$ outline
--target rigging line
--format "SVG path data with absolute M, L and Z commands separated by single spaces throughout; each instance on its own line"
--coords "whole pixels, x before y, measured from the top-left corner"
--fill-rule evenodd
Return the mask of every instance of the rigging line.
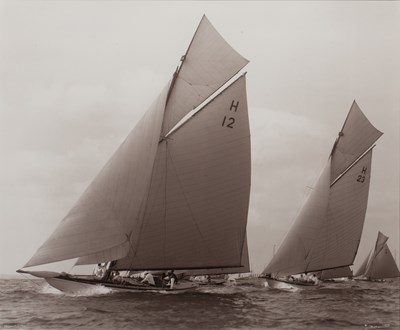
M 352 163 L 340 174 L 338 176 L 330 185 L 331 188 L 335 183 L 336 183 L 352 168 L 363 158 L 377 145 L 374 145 L 369 147 Z
M 242 264 L 242 261 L 244 246 L 247 239 L 247 223 L 245 229 L 245 230 L 243 238 L 243 241 L 241 245 L 240 256 L 240 264 Z M 241 265 L 242 268 L 245 265 Z
M 357 246 L 355 250 L 354 256 L 353 256 L 352 260 L 353 264 L 355 259 L 356 258 L 359 247 L 361 240 L 361 238 L 357 240 L 358 242 L 357 241 Z
M 178 265 L 174 265 L 174 269 L 177 270 L 196 270 L 201 269 L 199 270 L 206 269 L 215 269 L 238 268 L 242 266 L 235 265 L 234 266 L 230 265 L 225 265 L 211 266 L 207 265 L 201 266 L 190 266 L 183 264 L 176 264 Z M 159 271 L 164 270 L 170 270 L 171 268 L 172 267 L 168 267 L 162 266 L 164 267 L 146 267 L 146 270 L 150 271 L 151 270 Z M 135 271 L 142 270 L 142 268 L 134 268 L 128 269 L 122 268 L 118 270 L 126 270 L 124 271 L 130 270 Z
M 160 141 L 158 145 L 157 155 L 156 153 L 155 159 L 152 165 L 151 173 L 148 187 L 147 188 L 147 196 L 144 197 L 141 207 L 141 211 L 143 208 L 143 212 L 142 210 L 139 215 L 139 219 L 140 225 L 138 229 L 136 248 L 133 252 L 134 252 L 133 257 L 131 260 L 131 264 L 133 264 L 133 259 L 136 255 L 140 244 L 142 239 L 141 236 L 144 227 L 146 215 L 147 206 L 149 201 L 150 192 L 152 188 L 154 181 L 154 176 L 157 157 L 158 153 L 160 149 L 160 143 L 163 141 Z
M 164 192 L 164 213 L 163 217 L 164 231 L 163 250 L 164 264 L 166 264 L 166 254 L 167 234 L 167 216 L 166 218 L 167 210 L 167 191 L 168 171 L 168 140 L 166 140 L 165 147 L 165 171 Z
M 21 275 L 25 277 L 25 278 L 31 282 L 36 285 L 36 286 L 42 288 L 40 287 L 42 286 L 37 283 L 31 278 L 30 278 L 26 275 L 22 273 L 20 273 Z
M 157 156 L 160 149 L 160 143 L 162 142 L 161 139 L 157 145 L 157 148 L 154 159 L 151 166 L 151 171 L 149 175 L 150 179 L 147 187 L 146 188 L 147 193 L 145 193 L 141 202 L 140 211 L 138 212 L 137 221 L 135 227 L 137 230 L 136 250 L 129 238 L 130 249 L 133 255 L 130 259 L 130 265 L 133 266 L 135 260 L 133 260 L 137 253 L 138 248 L 140 244 L 141 238 L 141 234 L 143 230 L 144 226 L 147 206 L 149 200 L 150 192 L 152 185 L 154 181 L 154 176 Z M 166 104 L 165 102 L 163 109 L 163 120 L 160 127 L 160 133 L 161 135 L 162 126 L 165 116 L 165 112 Z M 132 236 L 133 229 L 130 234 Z M 128 255 L 129 257 L 129 252 Z
M 327 270 L 335 269 L 345 267 L 354 265 L 353 264 L 352 262 L 351 264 L 347 264 L 345 265 L 332 267 L 328 268 L 318 269 L 307 270 L 307 273 L 317 272 Z M 296 273 L 296 274 L 300 274 L 301 272 L 300 273 Z

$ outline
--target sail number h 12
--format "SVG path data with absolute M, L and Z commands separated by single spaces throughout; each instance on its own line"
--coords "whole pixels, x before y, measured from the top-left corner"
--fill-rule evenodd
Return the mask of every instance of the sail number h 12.
M 222 123 L 223 128 L 224 127 L 232 128 L 234 127 L 235 119 L 234 117 L 230 117 L 224 116 Z M 229 110 L 231 114 L 232 115 L 233 115 L 237 112 L 239 104 L 239 101 L 232 100 L 231 106 L 230 106 Z

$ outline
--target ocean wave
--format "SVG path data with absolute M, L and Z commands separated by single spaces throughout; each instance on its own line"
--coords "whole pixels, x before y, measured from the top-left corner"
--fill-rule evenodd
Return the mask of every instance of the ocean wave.
M 280 329 L 392 329 L 400 329 L 400 319 L 399 288 L 395 285 L 383 285 L 372 283 L 364 283 L 354 287 L 350 283 L 339 286 L 328 286 L 320 289 L 295 292 L 264 288 L 253 286 L 228 286 L 202 287 L 194 291 L 164 294 L 147 292 L 110 292 L 101 288 L 95 288 L 83 295 L 66 295 L 50 287 L 42 281 L 38 284 L 30 281 L 4 282 L 0 281 L 0 329 L 62 329 L 81 328 L 98 330 L 127 328 L 132 329 L 259 329 L 267 328 Z

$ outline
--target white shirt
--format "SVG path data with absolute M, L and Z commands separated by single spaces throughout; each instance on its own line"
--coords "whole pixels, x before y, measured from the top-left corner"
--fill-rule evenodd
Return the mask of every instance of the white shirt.
M 141 281 L 142 283 L 147 282 L 148 284 L 155 285 L 155 282 L 153 277 L 152 274 L 148 273 L 149 274 L 146 274 L 145 278 Z

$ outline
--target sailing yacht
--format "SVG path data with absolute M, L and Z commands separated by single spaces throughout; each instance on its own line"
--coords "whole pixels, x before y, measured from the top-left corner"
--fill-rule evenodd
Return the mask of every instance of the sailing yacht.
M 367 205 L 371 171 L 372 150 L 375 142 L 382 134 L 369 121 L 354 100 L 343 126 L 334 144 L 327 163 L 312 192 L 286 236 L 283 242 L 263 272 L 269 287 L 276 288 L 310 288 L 316 285 L 302 282 L 298 278 L 298 274 L 311 274 L 331 269 L 352 265 L 358 249 L 365 217 Z
M 358 270 L 355 275 L 357 280 L 376 281 L 383 280 L 389 278 L 393 278 L 400 277 L 400 272 L 395 261 L 391 252 L 387 245 L 388 237 L 378 231 L 378 236 L 376 241 L 374 250 L 370 252 Z
M 239 72 L 249 62 L 232 48 L 215 29 L 204 15 L 186 52 L 182 58 L 171 79 L 125 140 L 51 235 L 20 271 L 44 278 L 51 285 L 63 291 L 74 292 L 95 286 L 103 286 L 117 290 L 131 291 L 167 289 L 143 285 L 127 278 L 117 281 L 111 279 L 44 271 L 33 271 L 30 267 L 66 260 L 76 259 L 75 265 L 89 265 L 106 264 L 107 271 L 131 273 L 145 271 L 152 271 L 241 268 L 244 260 L 248 259 L 246 231 L 250 189 L 250 136 L 246 90 L 246 75 Z M 173 290 L 187 289 L 180 281 Z

